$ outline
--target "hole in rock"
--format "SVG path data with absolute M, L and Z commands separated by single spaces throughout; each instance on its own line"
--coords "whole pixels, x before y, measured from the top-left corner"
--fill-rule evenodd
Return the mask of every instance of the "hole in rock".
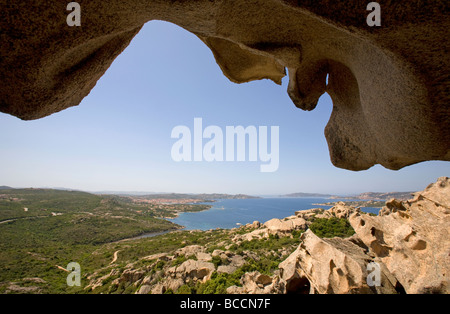
M 297 278 L 293 279 L 287 283 L 286 288 L 286 293 L 289 294 L 309 294 L 310 290 L 310 284 L 309 280 L 305 277 L 300 277 L 302 278 Z

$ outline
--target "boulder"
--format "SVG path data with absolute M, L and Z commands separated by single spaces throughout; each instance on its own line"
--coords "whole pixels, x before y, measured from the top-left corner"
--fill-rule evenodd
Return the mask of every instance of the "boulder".
M 163 282 L 158 282 L 151 290 L 151 294 L 164 294 L 164 293 L 167 289 Z M 143 289 L 146 289 L 142 292 L 148 292 L 146 288 Z
M 234 255 L 229 258 L 230 263 L 228 264 L 234 267 L 238 268 L 242 266 L 246 263 L 246 261 L 244 257 L 240 255 Z
M 200 280 L 204 281 L 208 280 L 213 272 L 214 272 L 215 268 L 214 264 L 209 262 L 199 261 L 189 259 L 171 271 L 176 278 L 180 278 L 186 281 L 186 280 L 191 279 L 195 281 Z
M 329 213 L 330 217 L 331 216 L 341 219 L 341 218 L 348 219 L 352 213 L 357 212 L 360 210 L 351 206 L 346 205 L 344 202 L 335 203 L 337 204 L 328 210 L 324 212 Z
M 237 267 L 233 265 L 220 265 L 219 267 L 218 265 L 217 272 L 220 273 L 224 273 L 231 274 L 238 269 L 237 268 Z
M 222 259 L 229 257 L 228 256 L 225 251 L 219 249 L 215 249 L 211 254 L 212 257 L 220 257 Z
M 141 259 L 144 260 L 149 260 L 147 261 L 156 260 L 160 260 L 167 261 L 168 259 L 168 254 L 166 253 L 159 253 L 155 254 L 152 254 Z
M 139 290 L 138 290 L 136 294 L 150 294 L 148 293 L 152 292 L 152 287 L 149 285 L 142 285 Z
M 416 193 L 414 199 L 407 201 L 390 200 L 377 216 L 372 216 L 361 213 L 355 213 L 350 218 L 350 223 L 360 238 L 373 254 L 378 257 L 397 280 L 407 293 L 449 293 L 450 271 L 450 265 L 449 261 L 450 251 L 449 231 L 450 227 L 450 181 L 447 177 L 439 178 L 437 182 L 427 187 L 424 191 Z
M 295 230 L 306 230 L 307 226 L 305 219 L 294 216 L 295 218 L 290 217 L 283 219 L 279 219 L 275 218 L 268 221 L 263 224 L 268 230 L 269 234 L 287 235 L 291 233 Z
M 254 271 L 246 273 L 242 276 L 241 281 L 242 287 L 232 286 L 227 288 L 227 293 L 230 294 L 276 294 L 281 292 L 279 289 L 280 285 L 277 278 L 273 278 L 267 275 L 259 273 L 258 271 Z
M 322 239 L 316 236 L 311 230 L 308 230 L 301 235 L 302 242 L 297 249 L 284 262 L 279 265 L 281 272 L 281 278 L 284 283 L 283 287 L 285 293 L 308 293 L 331 294 L 348 294 L 395 293 L 396 291 L 390 277 L 381 272 L 380 277 L 381 281 L 379 286 L 369 285 L 367 279 L 369 274 L 368 269 L 368 265 L 371 259 L 362 248 L 345 239 L 338 238 L 326 239 Z
M 201 252 L 202 253 L 206 251 L 205 247 L 198 245 L 191 245 L 179 249 L 175 251 L 175 255 L 178 256 L 182 255 L 187 256 L 195 256 L 198 255 L 196 254 Z
M 120 282 L 134 283 L 141 279 L 145 277 L 146 272 L 144 270 L 140 269 L 128 269 L 124 270 L 120 277 Z
M 232 286 L 231 286 L 226 289 L 226 293 L 229 294 L 245 294 L 245 292 L 243 288 L 244 287 L 239 287 L 235 285 L 234 285 Z
M 267 228 L 260 228 L 247 233 L 242 234 L 238 234 L 232 238 L 233 242 L 239 243 L 241 241 L 250 241 L 256 239 L 267 238 L 269 235 L 269 229 Z
M 168 278 L 165 282 L 166 290 L 170 289 L 175 292 L 176 290 L 177 292 L 178 288 L 185 284 L 185 281 L 179 278 L 174 278 L 176 279 L 170 278 Z
M 361 209 L 346 205 L 344 202 L 337 202 L 334 206 L 327 210 L 319 209 L 300 211 L 298 212 L 297 216 L 304 217 L 308 217 L 309 219 L 316 218 L 323 218 L 328 219 L 332 217 L 339 218 L 348 219 L 352 213 L 359 211 Z
M 301 268 L 298 259 L 300 247 L 293 252 L 289 257 L 279 264 L 280 274 L 281 279 L 284 284 L 282 288 L 283 288 L 283 292 L 288 294 L 292 293 L 299 294 L 308 294 L 312 292 L 310 282 Z
M 112 3 L 99 0 L 92 0 L 81 3 L 81 27 L 69 27 L 67 21 L 66 3 L 42 2 L 37 5 L 23 5 L 20 1 L 1 3 L 0 66 L 2 70 L 2 83 L 0 87 L 0 111 L 27 120 L 41 118 L 78 104 L 86 97 L 119 54 L 126 48 L 145 23 L 156 19 L 174 23 L 198 36 L 211 50 L 224 75 L 233 82 L 240 83 L 267 78 L 280 85 L 284 76 L 289 75 L 288 94 L 297 107 L 309 111 L 315 108 L 320 97 L 327 91 L 333 100 L 333 110 L 325 131 L 332 163 L 338 167 L 353 170 L 365 170 L 378 163 L 389 169 L 398 169 L 414 163 L 429 160 L 450 160 L 450 114 L 448 86 L 449 58 L 448 30 L 450 26 L 447 0 L 423 1 L 419 3 L 402 0 L 381 3 L 382 26 L 378 27 L 367 24 L 368 10 L 366 1 L 294 1 L 290 0 L 180 1 L 120 1 Z
M 295 214 L 297 217 L 302 218 L 306 220 L 308 220 L 314 217 L 318 214 L 320 214 L 324 212 L 324 209 L 320 208 L 312 208 L 314 209 L 311 209 L 296 211 Z
M 208 262 L 212 260 L 212 256 L 210 254 L 202 252 L 198 252 L 195 256 L 196 256 L 197 260 L 201 261 L 205 261 Z

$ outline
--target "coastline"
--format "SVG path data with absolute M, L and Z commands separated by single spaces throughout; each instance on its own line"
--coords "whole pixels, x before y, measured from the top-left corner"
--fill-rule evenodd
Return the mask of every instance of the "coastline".
M 206 211 L 211 209 L 212 207 L 213 209 L 213 205 L 203 204 L 209 207 L 199 210 L 191 210 L 193 211 L 185 210 L 179 210 L 172 212 L 173 216 L 169 217 L 165 216 L 161 217 L 157 217 L 164 219 L 169 220 L 173 219 L 178 218 L 181 213 L 196 213 Z M 210 202 L 214 202 L 216 201 L 212 201 Z
M 349 201 L 338 201 L 332 202 L 318 203 L 314 203 L 311 205 L 318 206 L 335 206 L 339 203 L 343 203 L 347 206 L 359 207 L 366 208 L 380 208 L 380 209 L 384 206 L 386 201 L 384 199 L 383 201 L 377 200 L 353 200 Z
M 172 232 L 176 232 L 184 229 L 186 227 L 177 225 L 179 227 L 177 227 L 173 229 L 169 229 L 167 230 L 154 232 L 144 233 L 140 235 L 115 241 L 108 243 L 118 243 L 127 241 L 131 241 L 148 238 L 155 237 L 161 235 L 167 234 Z

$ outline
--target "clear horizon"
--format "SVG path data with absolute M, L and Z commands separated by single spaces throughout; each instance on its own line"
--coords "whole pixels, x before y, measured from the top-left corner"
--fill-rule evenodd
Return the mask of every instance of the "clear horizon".
M 80 105 L 38 120 L 23 121 L 5 114 L 0 114 L 0 140 L 2 144 L 0 183 L 12 187 L 61 187 L 89 192 L 102 191 L 139 191 L 161 193 L 210 193 L 264 195 L 280 195 L 300 192 L 339 195 L 351 195 L 367 192 L 396 192 L 421 191 L 440 177 L 450 175 L 450 162 L 431 161 L 409 166 L 397 171 L 389 170 L 377 165 L 366 171 L 355 172 L 337 168 L 331 164 L 324 132 L 332 110 L 331 98 L 323 94 L 315 111 L 306 112 L 296 108 L 287 95 L 287 76 L 280 87 L 269 80 L 256 81 L 244 84 L 232 84 L 222 73 L 211 52 L 196 36 L 170 23 L 153 21 L 146 24 L 130 45 L 114 62 L 110 68 Z M 265 173 L 259 172 L 260 162 L 175 162 L 171 157 L 171 148 L 175 141 L 171 136 L 172 129 L 180 124 L 192 127 L 196 117 L 202 118 L 205 125 L 215 125 L 223 129 L 227 126 L 279 126 L 279 167 L 276 172 Z
M 77 191 L 90 193 L 95 194 L 126 194 L 132 196 L 138 196 L 148 194 L 148 195 L 157 194 L 189 194 L 193 195 L 206 194 L 218 194 L 237 195 L 241 194 L 244 195 L 262 197 L 276 197 L 283 196 L 291 194 L 299 193 L 312 194 L 317 194 L 335 196 L 341 196 L 345 197 L 352 196 L 356 196 L 363 193 L 400 193 L 419 192 L 419 190 L 415 191 L 366 191 L 358 193 L 342 194 L 325 193 L 315 192 L 306 192 L 302 191 L 292 192 L 280 194 L 258 194 L 236 193 L 208 192 L 210 193 L 196 192 L 183 192 L 161 191 L 143 191 L 121 190 L 88 190 L 78 189 L 67 187 L 38 186 L 12 186 L 5 184 L 0 184 L 0 186 L 6 186 L 15 189 L 47 189 L 60 190 Z

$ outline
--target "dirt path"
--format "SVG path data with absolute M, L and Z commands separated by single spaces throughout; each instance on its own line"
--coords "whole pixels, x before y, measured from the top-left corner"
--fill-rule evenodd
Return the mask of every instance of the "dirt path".
M 0 224 L 3 224 L 19 220 L 28 219 L 28 220 L 37 218 L 41 218 L 52 217 L 48 215 L 39 215 L 41 216 L 36 216 L 24 217 L 14 218 L 1 221 L 0 220 Z
M 116 261 L 118 257 L 118 253 L 121 251 L 119 250 L 118 250 L 114 252 L 113 259 L 110 264 L 113 264 L 115 261 L 116 263 Z
M 55 265 L 57 268 L 66 272 L 70 272 L 68 270 L 58 265 Z

